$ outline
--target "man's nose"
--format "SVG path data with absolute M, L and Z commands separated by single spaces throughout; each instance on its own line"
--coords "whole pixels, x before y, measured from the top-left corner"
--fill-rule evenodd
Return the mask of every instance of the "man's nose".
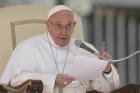
M 65 26 L 63 26 L 61 31 L 63 34 L 67 34 L 68 31 L 67 30 Z

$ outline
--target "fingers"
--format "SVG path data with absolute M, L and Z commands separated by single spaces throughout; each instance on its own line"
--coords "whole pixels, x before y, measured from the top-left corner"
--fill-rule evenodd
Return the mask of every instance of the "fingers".
M 104 40 L 101 44 L 100 51 L 100 59 L 105 59 L 103 58 L 108 59 L 110 59 L 111 61 L 112 57 L 107 51 L 106 42 Z M 104 72 L 110 72 L 111 70 L 111 64 L 109 62 L 104 70 Z
M 62 88 L 65 87 L 73 81 L 75 80 L 74 77 L 70 76 L 66 74 L 58 74 L 56 77 L 56 79 L 55 84 L 60 87 Z
M 101 44 L 100 48 L 100 52 L 103 52 L 107 50 L 106 47 L 106 42 L 104 40 Z
M 108 59 L 112 59 L 112 57 L 107 51 L 106 42 L 104 40 L 101 44 L 100 51 L 100 53 L 99 53 L 101 57 L 99 58 L 101 59 L 105 58 Z
M 104 40 L 101 44 L 100 49 L 100 55 L 104 58 L 108 57 L 107 56 L 107 51 L 106 53 L 107 48 L 106 50 L 106 44 Z M 101 59 L 102 59 L 102 58 L 101 57 Z
M 67 74 L 63 74 L 62 77 L 62 79 L 66 79 L 71 81 L 75 80 L 75 78 L 71 76 L 70 76 Z

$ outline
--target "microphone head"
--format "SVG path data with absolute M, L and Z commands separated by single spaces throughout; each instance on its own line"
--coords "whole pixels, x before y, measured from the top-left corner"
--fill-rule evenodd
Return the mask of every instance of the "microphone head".
M 75 45 L 78 47 L 80 47 L 82 43 L 82 41 L 80 40 L 75 40 Z
M 93 54 L 97 54 L 95 51 L 83 43 L 82 42 L 81 40 L 75 40 L 75 42 L 74 42 L 77 47 L 84 49 Z

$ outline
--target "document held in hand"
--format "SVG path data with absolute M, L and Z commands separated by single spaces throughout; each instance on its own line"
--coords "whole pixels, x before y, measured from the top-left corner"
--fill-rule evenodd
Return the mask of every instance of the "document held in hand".
M 104 70 L 108 63 L 108 61 L 98 59 L 89 57 L 81 56 L 77 56 L 74 60 L 74 61 L 71 67 L 70 66 L 70 71 L 69 73 L 70 75 L 75 77 L 75 79 L 80 80 L 93 80 L 97 78 L 101 75 L 102 75 L 103 70 Z

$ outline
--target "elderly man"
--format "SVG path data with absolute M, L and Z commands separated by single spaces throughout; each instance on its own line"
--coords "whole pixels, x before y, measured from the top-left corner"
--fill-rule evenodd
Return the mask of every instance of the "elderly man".
M 98 58 L 97 56 L 92 54 L 87 51 L 76 46 L 74 43 L 76 39 L 72 38 L 71 37 L 72 34 L 74 30 L 74 26 L 76 25 L 75 18 L 73 11 L 68 7 L 63 5 L 58 5 L 53 8 L 49 11 L 48 16 L 46 23 L 47 28 L 47 32 L 37 36 L 32 37 L 24 41 L 19 44 L 18 45 L 12 54 L 12 55 L 3 73 L 0 80 L 0 83 L 8 83 L 11 79 L 11 84 L 14 85 L 18 85 L 25 81 L 29 79 L 42 80 L 44 87 L 43 93 L 85 93 L 89 89 L 100 91 L 106 93 L 108 93 L 119 86 L 119 77 L 117 72 L 114 66 L 110 64 L 109 63 L 103 72 L 98 79 L 90 80 L 91 81 L 85 80 L 81 81 L 75 80 L 75 78 L 69 75 L 69 68 L 72 64 L 74 59 L 77 55 L 86 56 L 94 58 Z M 102 48 L 100 53 L 99 54 L 103 57 L 104 57 L 108 58 L 108 54 L 104 48 Z M 93 46 L 85 42 L 85 43 L 95 51 L 98 52 Z

